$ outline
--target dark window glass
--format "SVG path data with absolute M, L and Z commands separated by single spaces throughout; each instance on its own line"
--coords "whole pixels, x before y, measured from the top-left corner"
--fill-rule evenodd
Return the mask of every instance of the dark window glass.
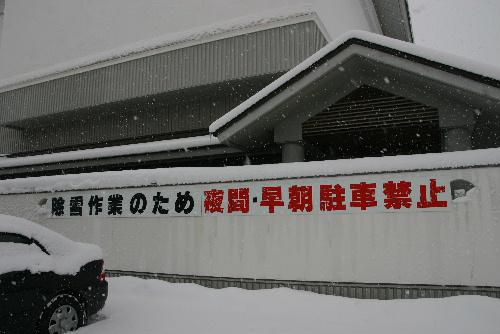
M 32 240 L 24 236 L 18 234 L 8 233 L 0 233 L 0 242 L 20 243 L 21 244 L 31 244 L 32 242 Z

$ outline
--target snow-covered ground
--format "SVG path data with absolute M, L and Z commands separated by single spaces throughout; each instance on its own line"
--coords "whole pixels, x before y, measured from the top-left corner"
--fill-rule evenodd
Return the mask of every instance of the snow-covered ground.
M 230 334 L 253 333 L 302 333 L 385 333 L 454 333 L 498 333 L 500 329 L 500 300 L 491 298 L 475 296 L 463 296 L 439 299 L 395 300 L 389 301 L 361 300 L 322 295 L 283 288 L 277 289 L 251 291 L 234 288 L 218 290 L 205 288 L 194 284 L 172 284 L 157 280 L 146 280 L 129 277 L 109 278 L 110 293 L 106 306 L 90 325 L 77 331 L 78 334 L 116 334 L 205 333 Z

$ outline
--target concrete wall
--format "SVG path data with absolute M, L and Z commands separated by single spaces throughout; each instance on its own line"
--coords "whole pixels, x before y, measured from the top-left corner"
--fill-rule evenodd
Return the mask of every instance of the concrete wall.
M 6 11 L 0 61 L 0 78 L 6 78 L 47 67 L 52 65 L 116 48 L 139 41 L 218 23 L 244 16 L 266 14 L 266 12 L 303 6 L 311 3 L 333 39 L 347 30 L 358 29 L 373 31 L 377 29 L 365 10 L 366 2 L 362 0 L 283 0 L 267 1 L 263 0 L 245 1 L 221 0 L 206 1 L 186 0 L 161 1 L 155 0 L 138 1 L 126 0 L 50 0 L 45 1 L 17 0 L 6 2 Z
M 54 194 L 48 193 L 1 195 L 0 212 L 25 217 L 39 222 L 76 240 L 97 243 L 103 247 L 107 269 L 153 272 L 171 274 L 315 281 L 488 286 L 500 286 L 500 271 L 498 263 L 500 252 L 500 176 L 498 167 L 360 175 L 334 178 L 340 182 L 347 182 L 351 179 L 362 180 L 433 178 L 444 180 L 465 179 L 476 186 L 466 197 L 450 202 L 448 209 L 443 211 L 392 213 L 385 212 L 333 214 L 183 217 L 157 218 L 47 218 L 48 210 L 40 206 L 40 200 L 51 198 Z M 320 178 L 297 180 L 293 182 L 322 182 Z M 208 189 L 213 185 L 202 185 Z

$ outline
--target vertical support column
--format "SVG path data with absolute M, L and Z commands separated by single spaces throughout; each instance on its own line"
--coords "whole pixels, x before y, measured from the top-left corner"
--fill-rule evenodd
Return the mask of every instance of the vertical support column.
M 293 162 L 300 162 L 304 161 L 305 155 L 302 138 L 302 123 L 297 120 L 293 120 L 291 121 L 285 121 L 276 126 L 274 130 L 274 139 L 275 143 L 281 144 L 282 150 L 282 162 L 286 163 Z
M 282 143 L 282 162 L 286 163 L 293 162 L 299 162 L 304 161 L 304 148 L 302 142 L 290 142 L 286 143 Z
M 445 152 L 471 150 L 472 148 L 472 134 L 476 121 L 475 114 L 471 106 L 453 103 L 452 101 L 446 101 L 446 106 L 439 108 L 439 122 L 442 133 L 442 151 Z
M 442 148 L 444 152 L 471 150 L 472 148 L 472 139 L 471 132 L 468 128 L 464 127 L 458 127 L 456 128 L 448 128 L 444 129 L 443 139 L 443 143 Z

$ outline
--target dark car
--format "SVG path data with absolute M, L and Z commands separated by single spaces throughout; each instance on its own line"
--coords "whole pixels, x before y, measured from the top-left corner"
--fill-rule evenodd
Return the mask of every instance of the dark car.
M 95 314 L 104 306 L 108 291 L 101 250 L 98 246 L 71 241 L 59 234 L 32 222 L 16 217 L 0 215 L 0 333 L 28 333 L 57 334 L 69 332 L 85 325 L 89 316 Z

